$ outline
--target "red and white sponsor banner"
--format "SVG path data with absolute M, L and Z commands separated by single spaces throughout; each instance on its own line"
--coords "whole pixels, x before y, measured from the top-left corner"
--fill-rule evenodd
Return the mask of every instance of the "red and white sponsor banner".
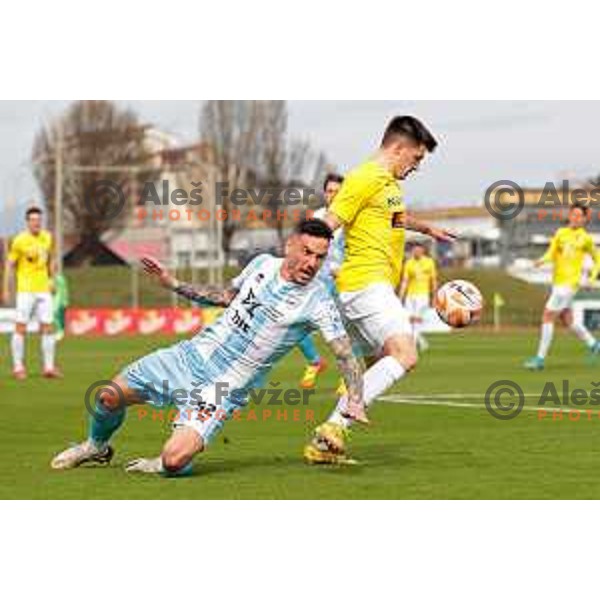
M 120 309 L 98 308 L 83 309 L 71 308 L 67 310 L 66 325 L 67 333 L 73 336 L 94 335 L 105 336 L 169 334 L 176 335 L 188 335 L 193 334 L 214 321 L 221 312 L 221 309 L 179 308 L 172 308 L 142 309 Z

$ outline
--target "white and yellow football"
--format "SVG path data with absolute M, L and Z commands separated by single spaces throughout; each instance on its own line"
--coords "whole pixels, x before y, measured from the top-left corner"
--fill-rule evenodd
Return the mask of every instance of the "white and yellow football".
M 435 296 L 435 308 L 439 316 L 445 323 L 454 328 L 463 328 L 479 321 L 483 308 L 483 298 L 481 293 L 477 287 L 470 282 L 463 280 L 453 280 L 442 285 L 438 290 Z

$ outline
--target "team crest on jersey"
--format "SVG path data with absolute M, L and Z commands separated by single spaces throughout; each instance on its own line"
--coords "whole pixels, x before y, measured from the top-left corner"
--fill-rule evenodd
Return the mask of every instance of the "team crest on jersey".
M 288 307 L 293 308 L 299 306 L 302 300 L 302 298 L 296 295 L 293 295 L 293 296 L 286 298 L 285 302 Z

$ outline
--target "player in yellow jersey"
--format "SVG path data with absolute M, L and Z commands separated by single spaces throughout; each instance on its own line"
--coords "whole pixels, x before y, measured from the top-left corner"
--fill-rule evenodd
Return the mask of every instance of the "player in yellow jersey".
M 364 354 L 374 356 L 377 360 L 364 374 L 364 399 L 367 406 L 416 366 L 417 354 L 408 315 L 398 295 L 404 251 L 405 229 L 410 228 L 445 242 L 452 239 L 448 232 L 417 221 L 406 213 L 403 194 L 399 183 L 416 170 L 427 154 L 435 150 L 437 142 L 425 126 L 413 116 L 395 117 L 386 128 L 380 148 L 374 157 L 348 175 L 325 217 L 326 221 L 334 231 L 343 226 L 345 238 L 345 255 L 336 280 L 340 304 L 351 335 L 362 347 Z M 343 396 L 327 423 L 318 427 L 310 444 L 306 446 L 304 455 L 309 463 L 345 462 L 345 436 L 351 422 L 340 414 L 347 399 Z
M 3 296 L 4 303 L 8 303 L 10 283 L 14 271 L 16 278 L 16 323 L 11 342 L 11 347 L 13 362 L 13 374 L 18 380 L 26 379 L 26 371 L 24 363 L 25 339 L 28 323 L 35 318 L 39 321 L 40 326 L 44 376 L 50 378 L 60 377 L 60 373 L 55 366 L 55 341 L 52 324 L 53 320 L 52 279 L 54 271 L 53 242 L 51 234 L 42 228 L 42 210 L 33 206 L 26 213 L 27 228 L 13 239 L 4 269 Z
M 422 351 L 427 349 L 428 345 L 421 332 L 424 318 L 431 305 L 432 298 L 437 288 L 437 271 L 435 261 L 427 253 L 426 247 L 421 243 L 417 242 L 413 246 L 411 258 L 405 261 L 400 296 L 408 313 L 413 330 L 413 336 L 418 349 Z
M 593 354 L 600 354 L 600 345 L 583 323 L 575 323 L 573 319 L 572 303 L 574 297 L 581 285 L 586 285 L 583 280 L 584 262 L 586 256 L 591 256 L 595 262 L 589 277 L 590 281 L 595 280 L 600 269 L 600 252 L 596 249 L 591 235 L 586 231 L 585 226 L 589 214 L 588 207 L 575 204 L 569 209 L 568 226 L 559 229 L 553 238 L 545 255 L 534 264 L 539 267 L 548 262 L 553 265 L 553 285 L 551 293 L 544 310 L 542 321 L 541 336 L 537 355 L 527 361 L 524 366 L 531 370 L 542 370 L 553 338 L 555 320 L 559 317 L 563 324 L 571 329 L 580 340 L 584 342 Z

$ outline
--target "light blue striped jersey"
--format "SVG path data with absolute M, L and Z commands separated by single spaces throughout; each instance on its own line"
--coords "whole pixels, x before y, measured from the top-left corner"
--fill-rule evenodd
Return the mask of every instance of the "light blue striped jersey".
M 283 259 L 264 254 L 255 258 L 231 284 L 239 291 L 231 304 L 217 321 L 206 328 L 191 340 L 183 345 L 186 350 L 199 353 L 209 377 L 227 383 L 230 389 L 243 390 L 250 389 L 282 357 L 310 332 L 319 329 L 326 341 L 331 341 L 345 335 L 341 317 L 334 301 L 325 284 L 317 278 L 304 286 L 283 280 L 281 273 Z

